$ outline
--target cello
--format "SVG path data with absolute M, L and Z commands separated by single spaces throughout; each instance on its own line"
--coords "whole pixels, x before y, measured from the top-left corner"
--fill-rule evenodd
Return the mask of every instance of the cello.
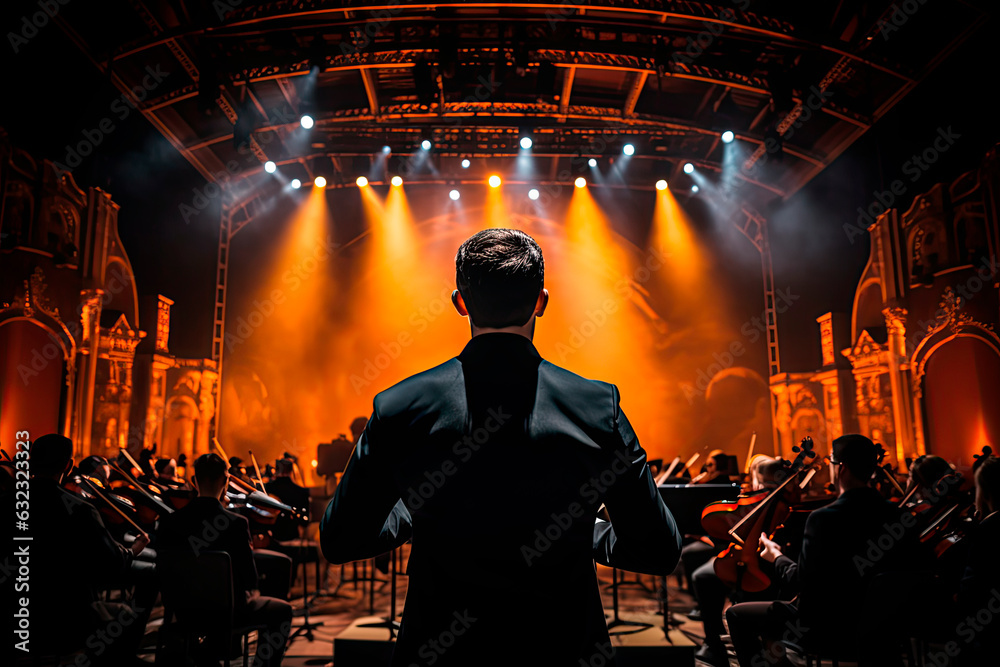
M 797 452 L 796 458 L 786 470 L 786 477 L 777 487 L 755 503 L 750 510 L 726 532 L 726 537 L 734 541 L 715 559 L 714 568 L 721 581 L 733 588 L 751 592 L 759 592 L 767 589 L 771 584 L 771 579 L 760 567 L 759 549 L 760 535 L 767 534 L 770 538 L 787 518 L 796 499 L 798 487 L 791 484 L 815 455 L 813 441 L 807 436 L 793 451 Z

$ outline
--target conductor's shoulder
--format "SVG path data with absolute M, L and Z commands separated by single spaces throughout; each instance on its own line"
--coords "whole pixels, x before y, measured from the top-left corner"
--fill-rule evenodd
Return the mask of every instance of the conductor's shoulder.
M 374 400 L 375 413 L 381 416 L 398 414 L 423 407 L 423 404 L 433 399 L 439 400 L 453 392 L 464 392 L 464 386 L 462 382 L 461 364 L 456 357 L 439 365 L 407 378 L 377 394 Z
M 539 379 L 540 389 L 544 389 L 549 396 L 557 402 L 562 402 L 589 406 L 598 410 L 605 409 L 616 413 L 618 409 L 619 393 L 617 387 L 610 383 L 586 378 L 547 361 L 542 361 L 539 367 Z

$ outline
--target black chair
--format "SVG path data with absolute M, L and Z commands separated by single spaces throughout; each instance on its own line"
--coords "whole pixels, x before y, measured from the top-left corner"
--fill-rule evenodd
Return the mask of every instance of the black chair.
M 224 551 L 206 551 L 197 556 L 185 555 L 167 555 L 158 563 L 164 612 L 164 622 L 158 634 L 156 664 L 175 665 L 179 662 L 168 650 L 168 642 L 176 633 L 181 638 L 184 659 L 191 655 L 191 639 L 200 646 L 200 655 L 207 659 L 228 661 L 234 639 L 242 639 L 243 666 L 249 665 L 249 636 L 252 631 L 265 631 L 264 625 L 234 625 L 234 599 L 230 556 Z

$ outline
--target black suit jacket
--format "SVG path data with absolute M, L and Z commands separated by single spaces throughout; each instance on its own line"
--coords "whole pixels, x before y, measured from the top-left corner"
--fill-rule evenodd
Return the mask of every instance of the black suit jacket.
M 905 519 L 898 507 L 882 498 L 876 489 L 865 487 L 849 490 L 828 506 L 811 512 L 807 519 L 798 563 L 783 555 L 775 561 L 777 572 L 789 588 L 798 592 L 797 613 L 803 627 L 808 629 L 806 643 L 817 647 L 844 646 L 856 641 L 865 628 L 859 627 L 872 580 L 878 574 L 931 568 L 931 556 L 918 540 L 915 520 Z
M 218 499 L 203 497 L 196 497 L 183 507 L 171 514 L 162 516 L 157 531 L 157 552 L 159 560 L 200 554 L 206 551 L 225 551 L 230 555 L 233 580 L 234 606 L 241 609 L 257 586 L 257 572 L 253 557 L 249 524 L 246 518 L 225 509 Z
M 666 575 L 674 569 L 680 550 L 680 536 L 673 518 L 659 496 L 635 433 L 619 406 L 619 393 L 613 385 L 584 379 L 541 359 L 529 340 L 516 334 L 494 333 L 474 337 L 458 357 L 400 383 L 376 396 L 373 412 L 321 523 L 321 546 L 329 561 L 339 563 L 376 556 L 412 538 L 407 595 L 393 665 L 545 664 L 574 666 L 611 652 L 593 560 L 632 571 Z M 613 523 L 595 524 L 595 515 L 603 502 Z

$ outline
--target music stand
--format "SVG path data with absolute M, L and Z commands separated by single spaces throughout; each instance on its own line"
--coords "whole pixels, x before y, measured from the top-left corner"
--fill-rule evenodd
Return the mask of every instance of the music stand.
M 375 628 L 388 628 L 390 633 L 390 638 L 393 638 L 400 625 L 396 620 L 397 594 L 397 549 L 391 549 L 390 567 L 391 571 L 391 586 L 390 609 L 389 616 L 377 622 L 362 624 L 358 627 Z M 374 582 L 373 580 L 371 591 L 371 600 L 370 613 L 374 613 L 373 605 L 374 591 Z
M 654 626 L 650 623 L 622 620 L 619 614 L 618 584 L 618 579 L 617 568 L 612 567 L 613 582 L 611 586 L 613 599 L 613 614 L 612 619 L 608 624 L 609 635 L 619 635 L 634 634 Z M 619 627 L 630 627 L 633 629 L 616 632 L 612 632 L 613 629 Z

